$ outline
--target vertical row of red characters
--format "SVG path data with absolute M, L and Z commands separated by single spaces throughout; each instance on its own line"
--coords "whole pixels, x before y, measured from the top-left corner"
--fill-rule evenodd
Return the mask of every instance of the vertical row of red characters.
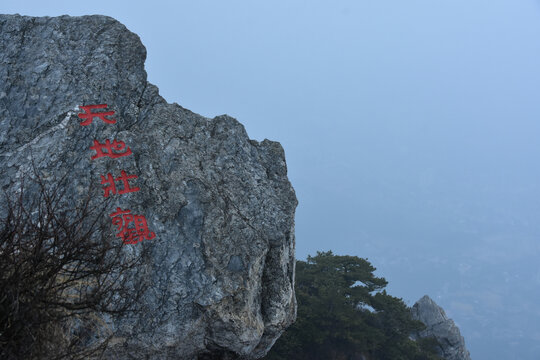
M 144 215 L 131 214 L 131 210 L 117 207 L 116 211 L 110 214 L 113 225 L 117 226 L 117 232 L 116 236 L 122 239 L 124 244 L 135 244 L 144 240 L 154 239 L 156 235 L 148 229 L 147 221 Z M 110 195 L 125 194 L 138 191 L 141 189 L 129 183 L 129 180 L 138 179 L 138 175 L 128 174 L 122 169 L 117 177 L 108 172 L 105 176 L 100 174 L 104 192 L 103 196 L 107 199 Z M 107 157 L 114 159 L 132 155 L 131 149 L 122 141 L 106 139 L 103 144 L 95 139 L 89 149 L 96 152 L 91 158 L 92 161 L 100 158 Z M 112 111 L 93 112 L 94 109 L 102 109 L 107 108 L 107 104 L 78 106 L 85 113 L 79 113 L 78 117 L 84 120 L 79 124 L 85 126 L 90 125 L 93 120 L 97 118 L 107 124 L 115 124 L 117 120 L 110 117 L 116 112 Z M 117 182 L 121 185 L 117 187 Z

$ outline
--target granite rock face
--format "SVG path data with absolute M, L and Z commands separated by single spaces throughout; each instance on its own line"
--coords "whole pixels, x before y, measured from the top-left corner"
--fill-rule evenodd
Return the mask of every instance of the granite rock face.
M 14 191 L 31 168 L 31 160 L 52 184 L 68 172 L 67 195 L 75 203 L 94 188 L 97 202 L 104 200 L 100 175 L 111 173 L 115 178 L 124 170 L 139 177 L 128 182 L 141 191 L 111 195 L 110 213 L 119 207 L 144 215 L 156 237 L 128 247 L 135 253 L 143 248 L 149 250 L 145 270 L 138 280 L 151 284 L 143 299 L 145 311 L 129 319 L 103 318 L 116 332 L 114 358 L 166 359 L 237 358 L 261 358 L 296 316 L 294 289 L 294 214 L 297 203 L 294 191 L 288 180 L 284 152 L 279 143 L 266 140 L 259 142 L 249 139 L 243 125 L 227 115 L 209 119 L 166 101 L 159 95 L 157 87 L 148 83 L 144 65 L 146 51 L 139 38 L 116 20 L 105 16 L 61 17 L 31 17 L 0 14 L 0 187 L 9 193 Z M 133 154 L 117 158 L 90 159 L 96 152 L 90 149 L 95 139 L 104 144 L 106 139 L 123 141 Z M 108 104 L 107 108 L 94 111 L 115 111 L 116 124 L 109 124 L 96 117 L 89 126 L 81 126 L 79 105 Z
M 434 337 L 439 342 L 439 355 L 447 360 L 471 360 L 470 355 L 465 346 L 465 342 L 453 320 L 449 319 L 442 308 L 437 305 L 433 300 L 426 295 L 416 302 L 412 308 L 412 312 L 413 318 L 422 322 L 426 325 L 426 329 L 414 335 L 415 338 Z

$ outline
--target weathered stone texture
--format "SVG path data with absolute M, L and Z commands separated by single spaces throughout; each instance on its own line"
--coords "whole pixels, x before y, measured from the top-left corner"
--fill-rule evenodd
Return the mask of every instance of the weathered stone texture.
M 438 341 L 439 345 L 438 351 L 440 356 L 447 360 L 471 360 L 469 352 L 466 348 L 464 339 L 461 335 L 459 330 L 452 319 L 449 319 L 442 308 L 437 305 L 433 300 L 426 295 L 416 302 L 412 308 L 412 312 L 413 318 L 422 322 L 426 325 L 426 329 L 414 335 L 418 338 L 429 337 L 433 337 Z
M 103 201 L 99 176 L 109 172 L 118 177 L 121 170 L 140 176 L 134 183 L 142 191 L 115 196 L 110 206 L 111 213 L 118 206 L 146 216 L 150 229 L 158 235 L 133 247 L 147 247 L 150 254 L 140 281 L 150 283 L 151 287 L 144 297 L 145 311 L 134 318 L 126 320 L 109 319 L 117 334 L 116 358 L 121 358 L 126 351 L 136 358 L 147 359 L 221 357 L 259 358 L 263 356 L 279 335 L 296 317 L 296 306 L 293 287 L 294 271 L 294 214 L 297 203 L 294 191 L 288 180 L 284 152 L 279 143 L 266 140 L 259 142 L 249 139 L 243 126 L 233 118 L 225 115 L 209 119 L 164 100 L 154 85 L 148 83 L 144 65 L 146 51 L 139 38 L 114 19 L 104 16 L 62 17 L 31 17 L 0 14 L 0 187 L 11 193 L 30 170 L 31 158 L 51 183 L 69 171 L 68 196 L 75 204 L 93 188 L 98 195 L 95 201 Z M 132 150 L 133 155 L 116 159 L 103 158 L 90 161 L 93 139 L 103 142 L 107 139 L 123 140 Z M 115 112 L 116 124 L 112 125 L 96 119 L 88 126 L 80 126 L 78 105 L 103 104 Z

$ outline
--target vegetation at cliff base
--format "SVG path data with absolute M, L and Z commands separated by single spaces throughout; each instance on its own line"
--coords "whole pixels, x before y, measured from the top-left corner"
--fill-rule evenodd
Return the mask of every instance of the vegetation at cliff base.
M 318 252 L 315 257 L 308 256 L 307 261 L 296 261 L 296 283 L 295 287 L 298 306 L 297 320 L 277 341 L 265 359 L 274 360 L 282 359 L 315 360 L 320 359 L 345 360 L 362 359 L 393 360 L 439 360 L 434 349 L 436 343 L 434 339 L 425 339 L 417 342 L 410 339 L 410 334 L 425 328 L 422 323 L 412 319 L 410 310 L 402 300 L 386 293 L 385 288 L 387 281 L 374 275 L 375 268 L 365 259 L 354 256 L 338 256 L 330 252 Z
M 113 337 L 112 329 L 102 319 L 103 314 L 113 314 L 117 317 L 134 313 L 137 309 L 136 303 L 144 288 L 133 289 L 132 283 L 141 262 L 141 257 L 127 257 L 122 243 L 108 235 L 103 224 L 105 215 L 102 207 L 91 204 L 91 193 L 78 206 L 66 207 L 70 200 L 65 194 L 67 176 L 62 177 L 57 186 L 47 185 L 35 168 L 35 178 L 28 176 L 30 189 L 32 185 L 38 189 L 26 197 L 26 188 L 22 185 L 16 194 L 0 196 L 0 202 L 6 209 L 0 221 L 0 360 L 68 359 L 72 360 L 100 358 Z

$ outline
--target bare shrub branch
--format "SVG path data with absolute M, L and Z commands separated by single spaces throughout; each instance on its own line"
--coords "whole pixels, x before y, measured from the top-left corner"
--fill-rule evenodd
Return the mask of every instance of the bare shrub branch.
M 136 254 L 111 234 L 109 217 L 106 210 L 109 203 L 92 201 L 93 195 L 90 190 L 87 197 L 74 206 L 70 206 L 66 193 L 67 174 L 52 185 L 43 180 L 43 176 L 33 167 L 34 173 L 28 185 L 23 182 L 14 194 L 3 193 L 6 212 L 0 221 L 0 359 L 79 359 L 98 358 L 103 354 L 114 331 L 104 319 L 103 314 L 126 315 L 138 311 L 137 304 L 145 289 L 136 289 L 135 275 L 144 257 L 142 253 Z M 33 189 L 32 193 L 27 193 L 27 187 Z

